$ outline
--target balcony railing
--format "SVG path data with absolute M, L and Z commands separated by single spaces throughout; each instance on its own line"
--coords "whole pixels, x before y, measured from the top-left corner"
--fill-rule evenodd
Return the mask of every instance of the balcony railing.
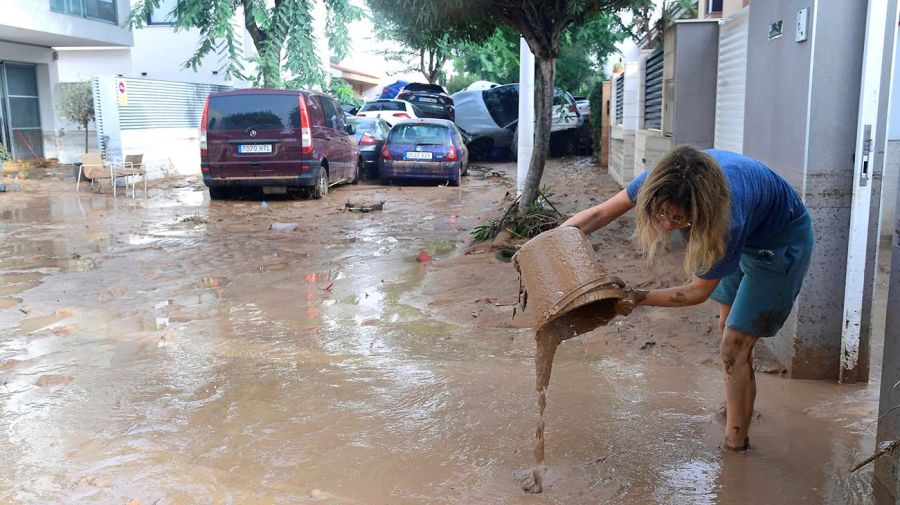
M 54 12 L 62 13 L 95 20 L 104 21 L 116 24 L 118 23 L 116 0 L 50 0 L 50 9 Z

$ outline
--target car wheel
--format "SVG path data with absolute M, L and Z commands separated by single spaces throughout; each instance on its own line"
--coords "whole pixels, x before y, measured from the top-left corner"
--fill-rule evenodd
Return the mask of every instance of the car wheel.
M 312 199 L 321 199 L 328 194 L 328 174 L 326 169 L 322 166 L 318 180 L 312 191 Z
M 361 158 L 357 162 L 355 171 L 354 176 L 350 182 L 352 184 L 356 184 L 359 182 L 361 174 L 364 172 L 363 162 Z
M 468 176 L 468 164 L 466 164 L 463 169 L 461 176 Z
M 516 128 L 512 138 L 511 144 L 509 148 L 512 162 L 513 161 L 517 160 L 518 151 L 518 128 Z
M 211 200 L 223 200 L 228 198 L 229 194 L 227 188 L 215 187 L 209 187 L 209 194 Z
M 389 178 L 385 178 L 383 177 L 379 179 L 380 184 L 383 185 L 389 185 L 387 186 L 393 185 L 393 180 Z

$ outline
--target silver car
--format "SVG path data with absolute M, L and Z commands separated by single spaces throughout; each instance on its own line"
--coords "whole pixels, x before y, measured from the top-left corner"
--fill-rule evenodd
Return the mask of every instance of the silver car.
M 518 84 L 508 84 L 481 90 L 464 90 L 453 94 L 456 110 L 456 124 L 472 137 L 469 148 L 473 155 L 484 156 L 495 148 L 510 149 L 515 153 L 514 139 L 518 125 L 518 111 L 519 91 Z M 583 122 L 574 100 L 569 93 L 556 88 L 555 92 L 551 131 L 555 136 L 573 133 Z

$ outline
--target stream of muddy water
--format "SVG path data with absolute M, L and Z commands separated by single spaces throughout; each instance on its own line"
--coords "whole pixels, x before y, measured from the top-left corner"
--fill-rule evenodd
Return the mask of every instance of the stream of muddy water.
M 535 442 L 534 451 L 535 467 L 532 472 L 531 481 L 524 484 L 523 489 L 530 493 L 541 493 L 543 489 L 543 478 L 545 470 L 545 442 L 544 438 L 545 430 L 544 412 L 546 408 L 546 395 L 552 370 L 553 359 L 556 349 L 562 340 L 560 333 L 553 331 L 536 331 L 535 336 L 536 348 L 535 363 L 538 415 L 537 424 L 535 430 Z

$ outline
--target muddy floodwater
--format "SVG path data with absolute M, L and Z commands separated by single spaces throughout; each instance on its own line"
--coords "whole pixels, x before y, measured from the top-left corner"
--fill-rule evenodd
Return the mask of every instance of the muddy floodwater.
M 532 471 L 535 416 L 534 338 L 527 317 L 511 318 L 517 295 L 517 272 L 488 249 L 470 248 L 470 230 L 493 216 L 513 187 L 514 163 L 474 169 L 459 187 L 383 187 L 368 183 L 334 189 L 326 200 L 210 201 L 197 178 L 155 182 L 146 200 L 74 191 L 63 170 L 24 181 L 23 190 L 0 195 L 0 503 L 332 503 L 336 504 L 611 503 L 619 504 L 870 503 L 871 467 L 850 475 L 846 468 L 872 453 L 879 369 L 868 386 L 786 380 L 777 373 L 758 373 L 758 416 L 751 428 L 752 450 L 745 454 L 722 453 L 722 391 L 714 304 L 680 310 L 639 308 L 631 315 L 558 346 L 545 409 L 546 467 L 541 495 L 524 494 L 519 483 Z M 561 210 L 571 213 L 616 192 L 615 183 L 585 157 L 550 161 L 544 176 Z M 628 248 L 632 222 L 627 219 L 592 237 L 607 269 L 640 288 L 676 282 L 678 269 L 654 270 Z M 357 213 L 344 210 L 345 202 L 386 202 L 382 211 Z

